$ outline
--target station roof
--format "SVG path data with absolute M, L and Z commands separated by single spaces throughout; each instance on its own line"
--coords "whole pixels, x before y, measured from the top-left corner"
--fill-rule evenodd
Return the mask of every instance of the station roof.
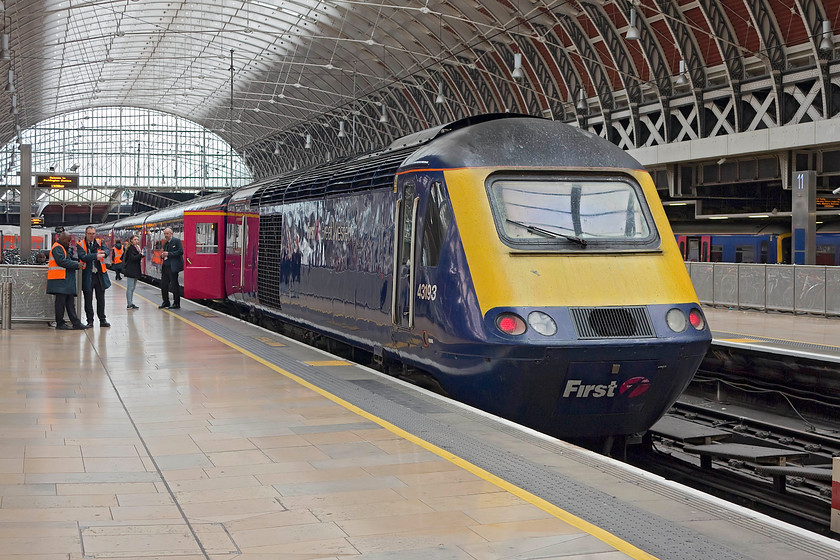
M 8 45 L 0 62 L 0 84 L 8 74 L 7 94 L 0 96 L 0 109 L 11 115 L 0 123 L 0 142 L 14 139 L 17 126 L 24 129 L 52 116 L 89 107 L 129 106 L 151 108 L 187 118 L 215 132 L 241 152 L 260 143 L 303 143 L 311 138 L 324 139 L 352 131 L 362 148 L 385 145 L 393 137 L 476 113 L 504 111 L 538 114 L 571 122 L 583 111 L 601 114 L 650 102 L 664 104 L 683 87 L 693 90 L 740 87 L 745 81 L 769 79 L 780 72 L 833 57 L 834 33 L 840 26 L 840 0 L 750 0 L 697 2 L 693 0 L 387 0 L 374 1 L 268 0 L 2 0 Z

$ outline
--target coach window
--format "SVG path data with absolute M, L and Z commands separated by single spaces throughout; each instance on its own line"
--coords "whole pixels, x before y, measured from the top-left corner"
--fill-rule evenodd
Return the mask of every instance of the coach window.
M 441 182 L 434 182 L 431 186 L 424 224 L 422 253 L 421 257 L 423 266 L 438 266 L 440 255 L 443 244 L 451 219 L 451 211 L 448 201 L 444 196 Z
M 750 245 L 743 245 L 741 246 L 736 246 L 735 253 L 735 263 L 755 263 L 755 247 Z
M 226 245 L 228 254 L 240 254 L 240 231 L 241 227 L 239 223 L 231 221 L 226 224 Z
M 712 245 L 710 255 L 709 262 L 723 262 L 723 247 L 720 245 Z
M 218 253 L 218 247 L 217 224 L 213 223 L 198 223 L 196 226 L 196 252 L 199 254 L 213 254 Z

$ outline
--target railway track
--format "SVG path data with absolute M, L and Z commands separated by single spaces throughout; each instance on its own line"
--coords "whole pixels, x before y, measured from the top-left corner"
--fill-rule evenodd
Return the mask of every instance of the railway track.
M 777 449 L 781 453 L 799 456 L 794 464 L 788 464 L 791 473 L 784 476 L 768 474 L 767 465 L 748 459 L 710 456 L 705 467 L 701 455 L 691 450 L 697 447 L 695 443 L 670 438 L 665 430 L 652 429 L 644 445 L 631 448 L 627 461 L 646 470 L 818 533 L 829 535 L 831 495 L 830 467 L 833 456 L 840 455 L 840 437 L 836 434 L 816 431 L 812 429 L 799 430 L 776 422 L 761 420 L 743 413 L 733 414 L 715 410 L 681 401 L 675 405 L 665 418 L 688 422 L 701 429 L 708 429 L 726 433 L 715 437 L 723 444 Z M 822 476 L 812 478 L 815 473 Z

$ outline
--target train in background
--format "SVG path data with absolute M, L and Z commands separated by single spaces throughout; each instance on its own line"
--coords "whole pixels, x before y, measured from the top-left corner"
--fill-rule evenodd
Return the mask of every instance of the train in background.
M 181 278 L 185 298 L 224 301 L 242 315 L 282 331 L 345 345 L 388 373 L 418 380 L 457 400 L 555 436 L 603 445 L 646 431 L 670 407 L 691 380 L 712 339 L 651 178 L 640 164 L 612 144 L 583 130 L 552 121 L 516 115 L 482 115 L 401 138 L 386 149 L 293 172 L 229 192 L 97 226 L 107 245 L 137 234 L 147 254 L 141 267 L 148 278 L 159 279 L 164 228 L 170 227 L 185 246 L 185 269 Z
M 684 261 L 701 262 L 758 263 L 767 264 L 791 264 L 792 260 L 790 223 L 724 223 L 720 221 L 708 221 L 689 224 L 671 224 Z M 840 266 L 840 222 L 827 222 L 817 225 L 815 265 Z
M 19 255 L 20 247 L 20 226 L 4 224 L 0 226 L 0 239 L 2 243 L 0 247 L 0 261 L 3 264 L 20 264 L 20 259 Z M 33 264 L 46 264 L 48 259 L 42 261 L 40 257 L 50 250 L 52 243 L 52 233 L 50 229 L 33 227 L 31 230 L 31 256 L 29 262 Z

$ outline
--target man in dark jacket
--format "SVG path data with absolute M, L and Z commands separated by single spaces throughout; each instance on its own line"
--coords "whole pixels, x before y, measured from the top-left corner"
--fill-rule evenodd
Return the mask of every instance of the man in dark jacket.
M 110 327 L 105 314 L 105 290 L 109 288 L 111 284 L 104 261 L 106 253 L 96 237 L 96 227 L 88 226 L 85 231 L 85 239 L 77 242 L 79 259 L 82 263 L 82 290 L 84 297 L 85 312 L 87 320 L 87 327 L 92 327 L 94 314 L 92 300 L 95 293 L 97 302 L 97 311 L 100 327 Z
M 165 228 L 164 233 L 165 243 L 161 255 L 162 259 L 161 272 L 161 281 L 162 303 L 158 308 L 163 308 L 180 309 L 180 288 L 178 280 L 179 273 L 183 270 L 184 266 L 183 256 L 184 252 L 182 244 L 180 240 L 173 237 L 173 231 L 169 228 Z M 174 304 L 170 306 L 169 294 L 172 290 Z
M 55 308 L 56 330 L 82 330 L 86 328 L 80 321 L 76 313 L 75 305 L 76 287 L 76 270 L 80 268 L 80 263 L 68 250 L 71 238 L 64 228 L 55 228 L 59 238 L 53 245 L 50 252 L 50 258 L 48 264 L 48 275 L 46 293 L 55 295 Z M 65 310 L 71 324 L 67 324 L 64 320 Z

